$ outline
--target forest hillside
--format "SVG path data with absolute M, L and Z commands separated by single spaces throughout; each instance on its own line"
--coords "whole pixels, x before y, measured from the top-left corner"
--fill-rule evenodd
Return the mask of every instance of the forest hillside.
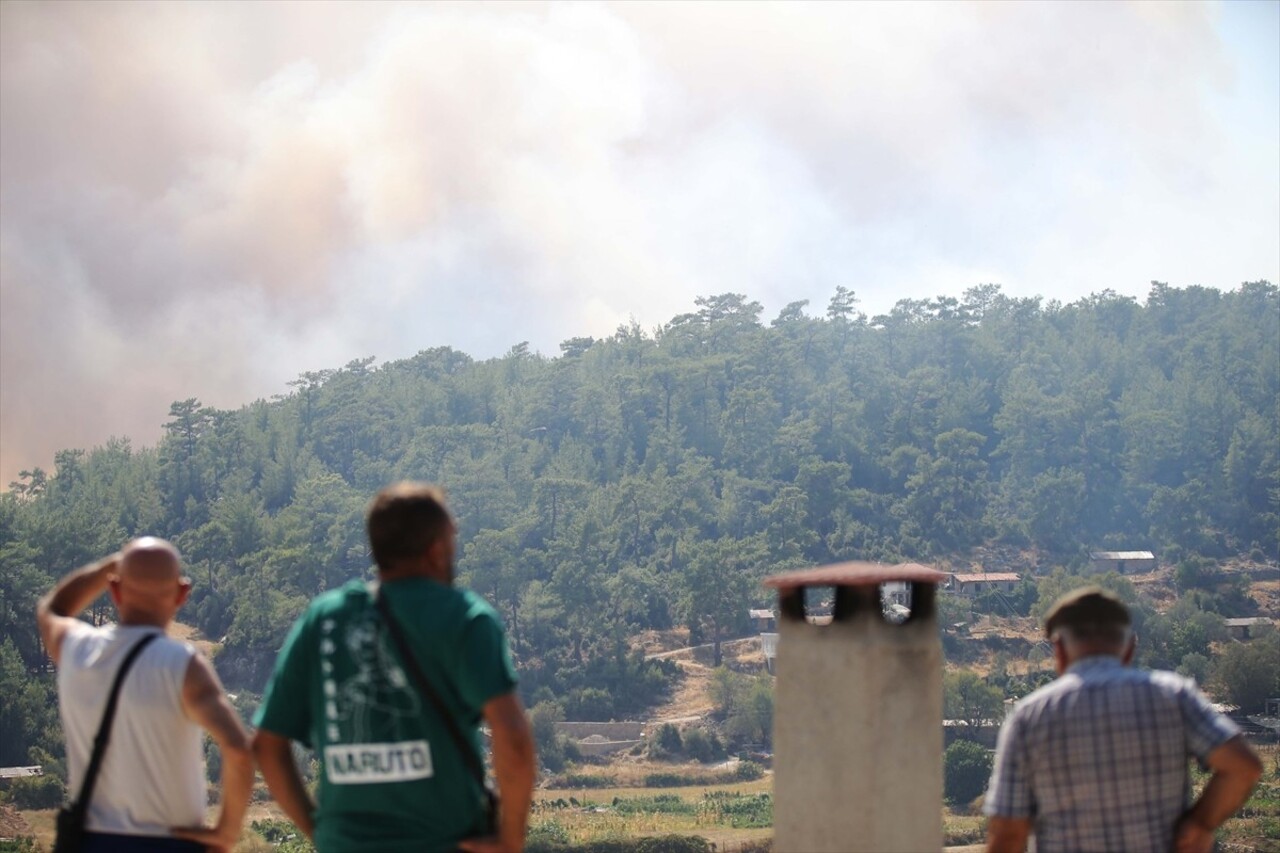
M 196 587 L 182 618 L 218 647 L 217 666 L 231 689 L 256 694 L 290 623 L 314 594 L 370 572 L 361 515 L 375 489 L 401 477 L 439 482 L 447 489 L 460 526 L 459 575 L 498 606 L 508 627 L 527 702 L 556 701 L 569 719 L 625 719 L 661 702 L 676 681 L 677 667 L 632 648 L 637 634 L 680 627 L 694 645 L 746 634 L 748 607 L 772 604 L 759 579 L 778 571 L 850 559 L 982 566 L 983 553 L 1014 552 L 1045 579 L 1083 569 L 1090 549 L 1146 549 L 1193 578 L 1224 559 L 1280 561 L 1280 294 L 1270 282 L 1252 282 L 1230 292 L 1154 283 L 1144 303 L 1106 291 L 1068 305 L 1007 296 L 994 284 L 972 288 L 960 299 L 901 300 L 889 314 L 865 317 L 853 292 L 840 287 L 825 307 L 795 302 L 767 321 L 759 303 L 735 293 L 696 298 L 690 311 L 651 331 L 624 325 L 607 339 L 572 338 L 550 356 L 517 342 L 503 357 L 484 360 L 431 344 L 411 358 L 378 364 L 373 356 L 300 376 L 284 396 L 219 411 L 190 398 L 172 403 L 158 447 L 135 447 L 123 436 L 96 448 L 61 450 L 52 471 L 29 469 L 0 496 L 0 765 L 58 762 L 51 679 L 32 621 L 34 602 L 57 577 L 144 532 L 172 538 L 184 554 Z M 1218 618 L 1257 612 L 1253 598 L 1215 599 Z M 1031 613 L 1034 589 L 1018 607 Z

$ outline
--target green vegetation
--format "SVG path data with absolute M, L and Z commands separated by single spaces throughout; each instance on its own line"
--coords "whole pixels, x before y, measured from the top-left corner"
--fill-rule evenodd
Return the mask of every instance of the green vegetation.
M 0 792 L 0 801 L 24 810 L 41 809 L 52 809 L 61 807 L 67 799 L 65 787 L 61 778 L 53 773 L 48 773 L 40 776 L 19 778 L 7 780 Z
M 771 744 L 774 712 L 773 679 L 766 674 L 746 675 L 719 668 L 712 676 L 710 688 L 716 716 L 723 721 L 723 728 L 733 747 L 752 745 L 767 747 Z M 686 741 L 685 749 L 691 757 L 699 758 Z
M 602 839 L 576 844 L 566 844 L 542 841 L 540 827 L 535 827 L 531 834 L 531 841 L 525 848 L 528 853 L 711 853 L 714 849 L 708 840 L 698 837 L 674 835 L 643 837 L 632 839 Z M 540 836 L 535 838 L 535 832 Z
M 1107 291 L 1069 305 L 1008 296 L 987 284 L 955 297 L 902 301 L 884 315 L 867 318 L 844 287 L 813 317 L 797 302 L 766 323 L 760 305 L 737 293 L 708 296 L 652 333 L 630 324 L 603 340 L 568 340 L 554 359 L 517 344 L 503 357 L 481 361 L 445 347 L 375 367 L 372 357 L 301 375 L 285 397 L 220 411 L 191 398 L 172 403 L 159 446 L 139 449 L 123 438 L 57 453 L 52 471 L 28 469 L 0 500 L 0 764 L 24 764 L 36 749 L 56 760 L 61 753 L 51 677 L 30 617 L 36 598 L 57 577 L 142 532 L 168 536 L 182 548 L 196 586 L 183 618 L 220 645 L 216 664 L 231 691 L 260 691 L 285 632 L 311 595 L 370 573 L 361 518 L 372 491 L 397 477 L 439 481 L 447 487 L 460 524 L 460 578 L 494 602 L 508 625 L 527 705 L 556 702 L 567 719 L 639 717 L 668 693 L 678 674 L 674 663 L 644 660 L 629 644 L 638 632 L 685 626 L 692 641 L 714 643 L 747 633 L 746 609 L 773 601 L 758 581 L 770 573 L 845 559 L 938 560 L 990 544 L 1035 550 L 1041 565 L 1073 578 L 1091 547 L 1148 548 L 1180 568 L 1177 583 L 1198 609 L 1222 617 L 1250 615 L 1252 603 L 1212 571 L 1223 557 L 1256 553 L 1274 561 L 1280 541 L 1280 290 L 1258 281 L 1231 292 L 1153 284 L 1145 304 Z M 1214 672 L 1212 620 L 1202 621 L 1203 635 L 1174 631 L 1153 654 L 1207 672 L 1211 685 L 1246 683 Z M 745 743 L 763 739 L 772 704 L 750 691 L 724 705 L 721 736 Z M 1024 588 L 1011 607 L 1031 611 L 1043 604 Z M 90 617 L 110 614 L 103 600 Z
M 14 839 L 0 839 L 0 853 L 37 853 L 42 849 L 32 837 L 21 837 Z
M 536 839 L 541 843 L 557 844 L 595 842 L 648 835 L 673 837 L 678 833 L 691 836 L 714 829 L 748 830 L 769 829 L 773 824 L 772 796 L 767 793 L 753 793 L 734 790 L 712 790 L 693 797 L 669 792 L 638 796 L 616 795 L 610 800 L 541 800 L 536 803 L 530 829 L 530 845 Z
M 984 793 L 991 773 L 993 756 L 987 749 L 972 741 L 957 739 L 944 752 L 944 797 L 954 807 L 967 805 Z
M 960 721 L 971 727 L 1002 721 L 1004 693 L 970 670 L 954 670 L 944 673 L 943 681 L 944 719 Z
M 277 853 L 314 853 L 315 848 L 297 829 L 289 820 L 266 819 L 253 821 L 250 825 L 250 830 L 269 844 L 271 849 Z
M 644 787 L 655 788 L 667 788 L 724 784 L 752 781 L 763 777 L 764 771 L 760 765 L 750 761 L 739 761 L 732 769 L 721 771 L 698 773 L 681 772 L 683 773 L 666 772 L 645 774 Z

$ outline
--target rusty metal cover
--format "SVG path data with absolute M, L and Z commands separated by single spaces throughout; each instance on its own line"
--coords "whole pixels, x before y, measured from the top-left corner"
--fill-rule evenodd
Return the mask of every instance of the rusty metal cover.
M 892 581 L 926 582 L 938 584 L 947 580 L 948 574 L 918 563 L 888 564 L 852 561 L 785 573 L 772 576 L 763 581 L 764 586 L 782 590 L 810 586 L 870 586 Z

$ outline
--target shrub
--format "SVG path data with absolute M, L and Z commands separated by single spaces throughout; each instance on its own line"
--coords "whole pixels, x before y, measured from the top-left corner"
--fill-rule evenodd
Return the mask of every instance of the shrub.
M 615 798 L 612 804 L 615 811 L 620 814 L 686 814 L 691 815 L 697 812 L 697 806 L 693 803 L 685 801 L 681 797 L 671 794 L 662 794 L 652 797 L 622 798 Z
M 0 853 L 38 853 L 42 849 L 33 837 L 21 837 L 10 839 L 0 839 Z
M 991 754 L 979 744 L 966 740 L 956 740 L 947 749 L 944 755 L 944 792 L 947 800 L 954 805 L 966 805 L 984 792 L 990 775 L 992 764 Z
M 702 804 L 702 808 L 717 815 L 735 828 L 764 828 L 773 826 L 773 810 L 772 797 L 768 794 L 746 795 L 739 793 L 721 791 L 705 793 Z
M 541 845 L 567 845 L 570 840 L 569 830 L 561 822 L 553 818 L 533 824 L 529 829 L 526 839 L 526 846 L 531 849 Z
M 595 789 L 616 787 L 618 783 L 614 776 L 607 774 L 588 774 L 570 772 L 550 777 L 547 781 L 548 787 L 555 789 Z
M 712 853 L 713 848 L 708 840 L 697 836 L 667 835 L 632 839 L 608 839 L 570 845 L 539 841 L 527 843 L 526 853 Z
M 572 689 L 566 696 L 564 710 L 567 719 L 578 721 L 607 721 L 614 717 L 614 699 L 608 690 L 594 687 Z
M 681 754 L 685 748 L 678 728 L 672 724 L 666 723 L 659 727 L 654 736 L 651 752 L 655 757 L 663 758 L 675 756 Z
M 724 758 L 724 748 L 714 733 L 709 733 L 700 728 L 692 728 L 684 734 L 684 751 L 691 758 L 700 762 L 708 762 Z
M 11 780 L 3 798 L 18 809 L 47 809 L 61 807 L 65 798 L 65 788 L 63 782 L 55 776 L 46 774 L 32 777 L 22 777 Z
M 700 772 L 689 774 L 680 774 L 672 772 L 663 772 L 647 774 L 643 781 L 643 786 L 650 788 L 663 788 L 718 784 L 725 784 L 744 781 L 753 781 L 764 776 L 764 768 L 758 763 L 751 761 L 741 761 L 733 769 L 714 773 Z
M 697 780 L 678 774 L 669 772 L 649 773 L 644 778 L 644 787 L 657 788 L 676 787 L 685 786 L 693 784 L 700 784 Z
M 552 772 L 557 772 L 563 769 L 567 758 L 565 746 L 566 739 L 557 733 L 555 724 L 564 720 L 565 714 L 563 707 L 559 703 L 552 701 L 542 701 L 533 706 L 529 713 L 531 728 L 537 749 L 537 755 L 543 767 Z
M 275 819 L 265 819 L 251 822 L 250 828 L 259 835 L 278 853 L 314 853 L 315 849 L 302 833 L 290 821 Z
M 737 849 L 738 853 L 772 853 L 773 849 L 772 839 L 764 839 L 747 840 L 740 843 Z

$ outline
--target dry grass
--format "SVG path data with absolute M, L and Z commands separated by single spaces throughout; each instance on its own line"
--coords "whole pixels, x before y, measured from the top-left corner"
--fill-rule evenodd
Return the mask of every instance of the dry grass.
M 710 840 L 723 850 L 733 850 L 738 843 L 772 837 L 772 828 L 737 828 L 712 809 L 697 808 L 707 793 L 718 792 L 748 796 L 772 793 L 772 777 L 767 776 L 763 779 L 742 783 L 665 788 L 621 787 L 588 790 L 574 789 L 549 789 L 537 791 L 530 824 L 532 832 L 553 830 L 573 843 L 610 839 L 672 834 L 701 836 Z M 660 798 L 677 800 L 685 811 L 647 811 L 628 813 L 615 807 L 622 802 L 651 801 Z M 652 772 L 658 766 L 665 772 L 673 772 L 672 765 L 650 765 L 641 769 Z M 642 781 L 642 775 L 621 774 L 635 782 Z
M 608 774 L 616 779 L 618 784 L 612 787 L 587 789 L 577 788 L 554 788 L 540 789 L 535 792 L 535 801 L 551 801 L 573 797 L 580 802 L 607 803 L 616 798 L 654 797 L 660 795 L 675 795 L 685 799 L 699 799 L 705 794 L 711 792 L 725 792 L 749 794 L 773 793 L 773 777 L 770 773 L 758 780 L 725 784 L 694 785 L 665 788 L 651 788 L 643 786 L 644 776 L 652 772 L 679 773 L 681 766 L 646 764 L 631 768 L 610 768 Z M 699 768 L 697 772 L 704 773 L 705 769 Z
M 190 643 L 207 658 L 212 658 L 220 644 L 205 639 L 195 627 L 176 621 L 170 624 L 168 633 L 175 638 Z
M 1264 581 L 1253 581 L 1249 590 L 1249 595 L 1258 605 L 1260 613 L 1273 616 L 1280 613 L 1280 580 L 1266 580 Z

